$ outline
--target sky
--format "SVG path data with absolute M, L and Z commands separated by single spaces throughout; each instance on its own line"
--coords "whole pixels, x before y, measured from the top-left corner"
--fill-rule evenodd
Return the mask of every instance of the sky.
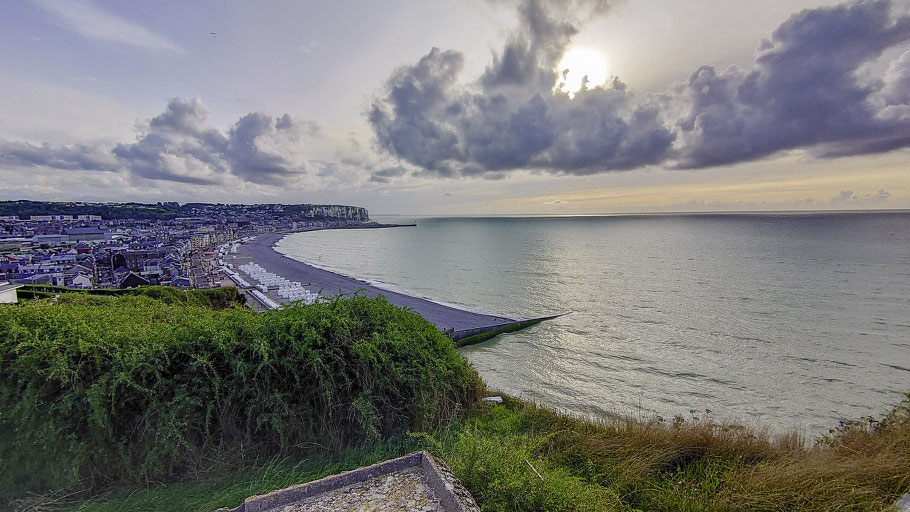
M 354 204 L 378 213 L 433 215 L 496 214 L 591 214 L 628 212 L 910 208 L 910 4 L 902 1 L 714 0 L 522 0 L 285 2 L 196 1 L 120 2 L 97 0 L 25 0 L 0 6 L 0 199 Z

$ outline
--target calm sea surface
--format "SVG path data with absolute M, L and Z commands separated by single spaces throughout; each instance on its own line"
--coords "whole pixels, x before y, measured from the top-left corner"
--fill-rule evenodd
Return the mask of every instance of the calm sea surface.
M 490 387 L 578 415 L 627 414 L 662 417 L 705 415 L 780 429 L 799 428 L 814 436 L 846 419 L 884 412 L 910 390 L 910 214 L 864 214 L 732 215 L 540 218 L 417 218 L 419 226 L 389 229 L 322 231 L 289 235 L 277 247 L 291 257 L 401 291 L 474 309 L 529 317 L 567 312 L 571 314 L 518 333 L 505 335 L 463 350 Z M 389 218 L 380 220 L 398 222 L 412 219 Z

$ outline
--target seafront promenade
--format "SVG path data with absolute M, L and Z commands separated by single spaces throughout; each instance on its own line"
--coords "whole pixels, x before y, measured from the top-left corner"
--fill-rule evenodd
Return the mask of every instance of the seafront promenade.
M 259 236 L 239 246 L 236 252 L 226 256 L 225 261 L 232 264 L 235 270 L 245 263 L 254 262 L 272 273 L 303 284 L 309 291 L 320 292 L 325 296 L 347 295 L 362 291 L 368 298 L 383 294 L 392 304 L 409 308 L 437 326 L 441 331 L 465 331 L 474 334 L 479 330 L 493 330 L 516 324 L 522 320 L 500 316 L 481 314 L 444 305 L 424 299 L 375 287 L 364 281 L 344 276 L 314 267 L 290 258 L 274 250 L 273 245 L 287 233 L 270 233 Z

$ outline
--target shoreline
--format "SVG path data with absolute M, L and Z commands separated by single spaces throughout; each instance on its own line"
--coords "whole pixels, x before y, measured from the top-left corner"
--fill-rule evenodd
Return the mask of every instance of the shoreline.
M 289 257 L 276 251 L 273 246 L 282 238 L 293 233 L 314 230 L 301 230 L 290 232 L 278 232 L 259 235 L 238 247 L 237 252 L 225 256 L 225 261 L 234 265 L 235 270 L 244 263 L 255 262 L 269 272 L 300 283 L 311 291 L 321 291 L 325 296 L 349 295 L 362 290 L 365 295 L 372 298 L 382 294 L 394 305 L 408 308 L 420 315 L 456 341 L 463 340 L 470 344 L 470 339 L 480 335 L 528 327 L 544 319 L 526 319 L 479 313 L 442 304 L 426 299 L 374 286 L 363 280 L 346 276 L 310 265 Z M 347 226 L 340 229 L 368 229 L 412 226 L 408 225 Z M 482 341 L 492 336 L 477 340 Z M 282 300 L 284 304 L 290 301 Z

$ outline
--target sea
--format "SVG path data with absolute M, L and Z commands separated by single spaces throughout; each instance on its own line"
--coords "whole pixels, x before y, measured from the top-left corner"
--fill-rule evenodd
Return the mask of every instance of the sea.
M 777 432 L 797 430 L 810 439 L 823 435 L 843 421 L 882 415 L 910 390 L 910 212 L 701 214 L 558 217 L 381 217 L 379 222 L 416 223 L 416 227 L 321 231 L 291 234 L 278 243 L 276 249 L 292 258 L 370 282 L 374 285 L 473 310 L 522 317 L 566 314 L 556 319 L 461 350 L 490 388 L 577 416 L 704 419 L 748 424 Z

